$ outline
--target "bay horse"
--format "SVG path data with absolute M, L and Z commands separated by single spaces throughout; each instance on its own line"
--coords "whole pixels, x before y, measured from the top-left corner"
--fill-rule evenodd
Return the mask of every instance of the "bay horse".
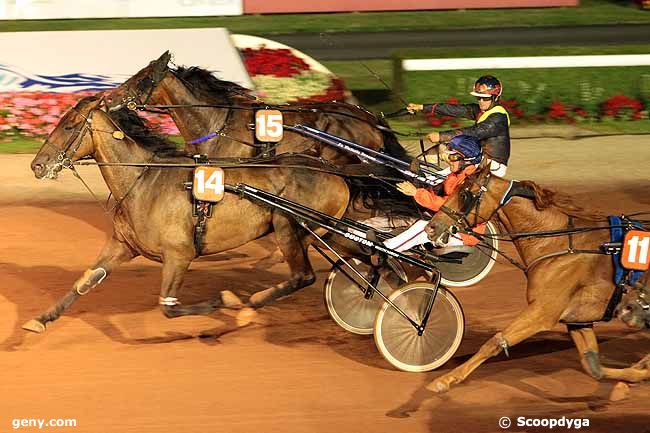
M 600 246 L 609 240 L 609 222 L 601 215 L 588 212 L 574 204 L 568 197 L 543 188 L 531 181 L 513 182 L 492 175 L 487 166 L 466 180 L 432 219 L 427 227 L 429 238 L 438 245 L 445 244 L 450 236 L 458 232 L 470 232 L 474 224 L 496 217 L 511 236 L 523 264 L 519 266 L 526 273 L 528 306 L 504 329 L 484 344 L 469 360 L 430 383 L 426 388 L 435 392 L 445 392 L 453 385 L 463 381 L 486 360 L 515 345 L 540 332 L 550 330 L 558 323 L 565 323 L 578 350 L 584 370 L 596 379 L 613 379 L 630 382 L 637 382 L 650 379 L 650 356 L 629 368 L 609 368 L 601 366 L 597 341 L 592 325 L 605 317 L 617 304 L 612 302 L 615 289 L 612 257 L 600 253 Z M 621 318 L 626 305 L 634 299 L 628 299 L 616 309 Z M 648 327 L 649 323 L 646 319 L 643 326 Z M 647 284 L 648 271 L 645 278 Z
M 267 108 L 280 110 L 283 114 L 283 123 L 287 125 L 303 124 L 349 140 L 374 150 L 382 150 L 405 161 L 411 159 L 396 137 L 387 127 L 386 121 L 357 106 L 342 102 L 310 103 L 296 103 L 269 106 L 255 99 L 248 90 L 234 83 L 218 79 L 207 70 L 197 67 L 183 67 L 169 68 L 171 54 L 167 51 L 138 72 L 113 91 L 107 93 L 106 100 L 110 109 L 119 108 L 130 103 L 156 105 L 179 105 L 179 107 L 167 109 L 185 140 L 185 151 L 191 154 L 204 154 L 210 157 L 256 157 L 263 151 L 254 141 L 254 131 L 250 126 L 255 124 L 254 114 L 257 109 Z M 311 153 L 339 166 L 360 161 L 356 157 L 298 133 L 285 130 L 283 139 L 273 147 L 276 154 L 287 153 Z M 207 137 L 214 133 L 218 134 L 197 144 L 192 141 Z M 192 107 L 187 105 L 206 105 L 210 107 Z
M 308 258 L 307 249 L 311 240 L 290 216 L 229 193 L 214 206 L 212 217 L 208 219 L 202 247 L 198 252 L 193 241 L 194 221 L 190 196 L 182 185 L 193 178 L 193 168 L 130 167 L 117 165 L 100 165 L 100 171 L 110 191 L 118 203 L 113 219 L 114 231 L 96 260 L 74 284 L 71 290 L 49 310 L 23 326 L 27 331 L 44 332 L 46 323 L 56 319 L 73 302 L 103 280 L 117 266 L 139 255 L 162 264 L 160 303 L 164 314 L 169 318 L 191 314 L 208 314 L 218 308 L 235 306 L 239 303 L 234 294 L 222 291 L 222 298 L 189 305 L 181 305 L 177 298 L 190 263 L 198 256 L 217 253 L 237 247 L 274 231 L 281 251 L 290 267 L 290 280 L 254 294 L 249 301 L 250 306 L 257 307 L 313 283 L 315 275 Z M 98 163 L 193 163 L 193 159 L 174 155 L 175 146 L 143 127 L 143 123 L 135 113 L 125 110 L 108 114 L 101 98 L 91 96 L 83 99 L 65 114 L 45 142 L 32 162 L 31 167 L 37 178 L 54 178 L 63 167 L 70 167 L 79 159 L 92 156 Z M 344 178 L 326 171 L 309 170 L 315 164 L 312 158 L 294 157 L 276 159 L 277 168 L 226 168 L 225 179 L 228 184 L 245 183 L 336 217 L 342 216 L 348 206 L 349 190 Z

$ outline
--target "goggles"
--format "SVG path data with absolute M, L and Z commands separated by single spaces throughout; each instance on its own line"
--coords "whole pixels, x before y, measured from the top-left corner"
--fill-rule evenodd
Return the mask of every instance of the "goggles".
M 491 101 L 492 99 L 492 97 L 490 96 L 488 97 L 477 97 L 476 96 L 477 100 L 484 101 Z
M 462 155 L 462 154 L 455 152 L 450 152 L 447 157 L 450 162 L 454 162 L 463 161 L 467 159 Z

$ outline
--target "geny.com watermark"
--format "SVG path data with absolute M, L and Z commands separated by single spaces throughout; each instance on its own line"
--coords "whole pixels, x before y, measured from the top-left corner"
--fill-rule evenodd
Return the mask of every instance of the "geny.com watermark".
M 530 418 L 522 416 L 516 418 L 515 423 L 516 427 L 545 427 L 551 429 L 558 427 L 566 429 L 580 429 L 584 427 L 589 427 L 589 419 L 583 418 L 569 418 L 565 417 L 557 418 Z M 501 417 L 498 422 L 499 426 L 503 429 L 509 429 L 513 424 L 512 420 L 508 417 Z
M 51 427 L 76 427 L 77 423 L 76 419 L 32 419 L 13 419 L 11 424 L 13 429 L 17 429 L 29 427 L 37 427 L 40 429 Z

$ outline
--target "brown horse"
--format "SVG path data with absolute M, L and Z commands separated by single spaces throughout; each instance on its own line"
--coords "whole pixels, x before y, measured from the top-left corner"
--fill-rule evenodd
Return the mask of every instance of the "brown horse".
M 214 206 L 212 217 L 208 220 L 202 248 L 197 252 L 193 241 L 194 221 L 189 193 L 184 190 L 183 183 L 192 179 L 192 168 L 154 168 L 102 165 L 100 169 L 106 183 L 119 205 L 113 219 L 114 231 L 93 265 L 74 284 L 70 292 L 44 314 L 26 324 L 25 329 L 42 332 L 47 322 L 57 319 L 65 308 L 100 282 L 118 265 L 139 255 L 162 263 L 161 305 L 165 316 L 174 317 L 190 314 L 207 314 L 224 305 L 236 303 L 233 297 L 183 306 L 176 300 L 189 264 L 199 255 L 213 254 L 237 247 L 274 231 L 280 248 L 290 268 L 290 280 L 254 294 L 248 302 L 253 306 L 258 306 L 310 284 L 316 279 L 308 259 L 307 248 L 311 240 L 290 216 L 227 193 L 221 202 Z M 92 156 L 98 163 L 154 163 L 159 162 L 194 163 L 190 158 L 164 156 L 173 145 L 150 133 L 133 112 L 116 112 L 109 115 L 103 109 L 103 100 L 95 97 L 83 99 L 63 117 L 33 160 L 31 167 L 37 178 L 54 177 L 63 168 L 84 157 Z M 228 184 L 245 183 L 339 218 L 348 206 L 349 192 L 346 181 L 337 175 L 308 169 L 315 163 L 304 156 L 276 159 L 277 168 L 228 168 L 224 177 Z M 289 164 L 303 168 L 281 167 Z M 137 142 L 128 135 L 138 136 Z
M 262 152 L 260 146 L 254 143 L 254 132 L 251 127 L 255 122 L 254 116 L 255 110 L 268 107 L 282 111 L 285 125 L 303 124 L 342 137 L 374 150 L 382 149 L 391 155 L 404 159 L 410 159 L 384 120 L 361 108 L 347 103 L 337 102 L 269 106 L 251 96 L 248 90 L 234 83 L 218 79 L 208 71 L 197 67 L 170 69 L 168 65 L 172 55 L 166 52 L 106 96 L 107 104 L 112 109 L 130 103 L 156 105 L 182 105 L 186 107 L 170 108 L 169 112 L 186 142 L 185 150 L 192 154 L 200 153 L 213 157 L 254 157 Z M 311 153 L 339 166 L 359 161 L 356 157 L 298 133 L 285 131 L 283 138 L 274 148 L 275 153 Z M 216 132 L 221 134 L 197 144 L 190 142 Z M 207 105 L 212 107 L 188 107 L 188 105 Z
M 433 381 L 427 388 L 441 393 L 462 381 L 486 360 L 540 332 L 550 330 L 559 322 L 566 324 L 580 355 L 583 368 L 596 379 L 604 378 L 635 382 L 650 379 L 650 367 L 643 361 L 628 368 L 616 369 L 603 367 L 599 361 L 597 340 L 591 325 L 603 318 L 611 303 L 614 290 L 612 257 L 598 253 L 600 246 L 609 240 L 609 224 L 602 216 L 588 213 L 573 204 L 569 198 L 542 188 L 533 182 L 512 182 L 491 175 L 489 169 L 483 169 L 466 181 L 449 199 L 441 210 L 432 219 L 428 227 L 429 237 L 438 244 L 445 243 L 449 235 L 461 231 L 467 231 L 478 222 L 496 217 L 509 233 L 513 233 L 513 242 L 522 261 L 527 278 L 527 306 L 512 323 L 483 345 L 478 352 L 465 363 Z

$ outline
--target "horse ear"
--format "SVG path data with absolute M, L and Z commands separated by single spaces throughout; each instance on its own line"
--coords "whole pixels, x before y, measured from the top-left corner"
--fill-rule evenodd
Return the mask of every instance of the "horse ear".
M 166 50 L 159 58 L 152 62 L 155 69 L 159 70 L 163 70 L 167 68 L 168 64 L 170 61 L 172 56 L 169 50 Z
M 171 61 L 172 55 L 169 50 L 167 50 L 162 54 L 158 60 L 158 61 L 166 66 L 166 65 Z

